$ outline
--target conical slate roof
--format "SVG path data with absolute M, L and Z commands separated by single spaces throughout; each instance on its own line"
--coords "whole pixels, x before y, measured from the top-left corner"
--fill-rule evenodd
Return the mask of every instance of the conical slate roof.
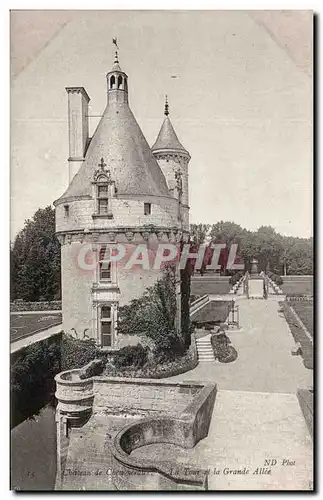
M 152 151 L 160 150 L 164 149 L 173 150 L 178 150 L 187 154 L 189 153 L 185 149 L 180 142 L 178 138 L 171 122 L 167 114 L 166 115 L 158 135 L 157 139 L 155 143 L 152 147 Z
M 170 196 L 165 178 L 127 102 L 112 102 L 106 108 L 87 150 L 84 163 L 71 182 L 67 190 L 59 200 L 70 197 L 92 195 L 92 183 L 94 174 L 102 157 L 111 173 L 111 179 L 115 181 L 118 195 L 139 195 Z

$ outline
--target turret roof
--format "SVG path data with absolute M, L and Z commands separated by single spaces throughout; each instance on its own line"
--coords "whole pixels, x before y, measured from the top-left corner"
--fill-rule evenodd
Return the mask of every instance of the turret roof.
M 157 150 L 165 149 L 172 150 L 178 150 L 187 154 L 188 154 L 187 150 L 183 147 L 178 138 L 168 115 L 166 115 L 162 125 L 155 143 L 152 147 L 153 152 Z

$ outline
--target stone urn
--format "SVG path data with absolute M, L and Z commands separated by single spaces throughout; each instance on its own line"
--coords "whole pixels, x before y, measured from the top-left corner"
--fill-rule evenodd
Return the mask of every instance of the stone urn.
M 253 259 L 251 263 L 251 270 L 250 274 L 253 275 L 258 275 L 258 261 L 255 259 Z

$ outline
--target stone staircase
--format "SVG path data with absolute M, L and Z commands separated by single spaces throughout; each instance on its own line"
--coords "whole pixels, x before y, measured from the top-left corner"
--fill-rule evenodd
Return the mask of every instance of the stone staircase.
M 198 355 L 198 359 L 199 363 L 215 362 L 215 360 L 213 350 L 211 344 L 211 337 L 212 336 L 208 335 L 206 336 L 196 340 L 197 351 Z

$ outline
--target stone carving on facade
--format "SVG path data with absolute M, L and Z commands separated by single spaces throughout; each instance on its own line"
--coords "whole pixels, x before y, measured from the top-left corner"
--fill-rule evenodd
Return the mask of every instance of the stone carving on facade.
M 129 231 L 125 233 L 127 240 L 130 242 L 134 240 L 135 233 L 130 231 Z
M 157 237 L 158 241 L 161 241 L 162 240 L 164 236 L 164 232 L 160 231 L 161 232 L 157 232 Z
M 65 244 L 71 244 L 72 240 L 72 235 L 70 234 L 66 234 L 65 237 Z
M 64 235 L 59 235 L 57 234 L 56 236 L 61 246 L 65 243 L 64 242 L 65 238 Z
M 148 231 L 145 231 L 141 232 L 141 234 L 144 240 L 147 241 L 148 241 L 150 233 Z
M 110 183 L 110 182 L 114 182 L 111 179 L 111 174 L 110 170 L 106 168 L 106 163 L 105 163 L 103 158 L 101 158 L 99 165 L 98 163 L 99 168 L 95 171 L 93 179 L 94 184 L 95 183 L 100 182 L 102 176 L 102 181 Z
M 114 232 L 109 232 L 108 235 L 108 241 L 110 241 L 111 242 L 116 240 L 116 233 Z

